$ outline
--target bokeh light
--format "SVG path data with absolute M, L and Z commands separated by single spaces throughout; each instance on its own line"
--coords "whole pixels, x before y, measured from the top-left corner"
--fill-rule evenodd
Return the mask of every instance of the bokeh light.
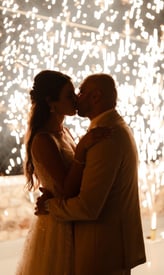
M 89 1 L 85 0 L 46 0 L 42 1 L 16 0 L 1 0 L 0 5 L 0 48 L 0 109 L 1 113 L 0 124 L 0 173 L 4 175 L 11 175 L 21 173 L 22 164 L 24 157 L 23 137 L 25 132 L 27 115 L 30 105 L 28 92 L 32 85 L 33 77 L 42 69 L 60 70 L 70 75 L 77 87 L 83 78 L 89 74 L 100 72 L 111 73 L 117 84 L 119 96 L 118 109 L 132 129 L 137 143 L 139 154 L 139 180 L 142 202 L 145 207 L 153 208 L 153 202 L 164 185 L 164 107 L 163 103 L 164 97 L 164 16 L 164 2 L 159 0 L 144 1 L 140 0 L 124 0 L 120 1 L 104 0 Z M 68 117 L 65 122 L 77 141 L 80 135 L 84 134 L 89 124 L 88 120 Z

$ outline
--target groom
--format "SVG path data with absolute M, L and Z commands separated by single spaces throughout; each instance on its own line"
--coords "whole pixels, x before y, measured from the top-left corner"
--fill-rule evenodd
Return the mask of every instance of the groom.
M 59 221 L 74 221 L 75 271 L 75 275 L 130 275 L 132 268 L 146 261 L 140 213 L 138 190 L 138 180 L 137 175 L 138 171 L 138 160 L 137 151 L 134 139 L 130 130 L 123 119 L 116 110 L 117 94 L 114 80 L 110 75 L 104 74 L 95 74 L 86 78 L 80 86 L 80 92 L 78 96 L 78 114 L 83 117 L 87 117 L 91 120 L 90 129 L 99 126 L 113 127 L 115 130 L 110 139 L 103 139 L 98 143 L 88 150 L 81 185 L 81 189 L 79 195 L 73 198 L 60 200 L 56 198 L 52 198 L 47 200 L 50 213 L 54 214 Z M 39 211 L 43 210 L 45 205 L 39 205 Z

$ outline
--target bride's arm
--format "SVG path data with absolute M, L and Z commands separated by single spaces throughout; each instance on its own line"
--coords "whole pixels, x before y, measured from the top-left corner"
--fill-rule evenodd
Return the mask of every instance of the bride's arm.
M 91 147 L 101 140 L 102 139 L 111 136 L 111 129 L 110 129 L 106 127 L 98 127 L 93 129 L 88 132 L 82 137 L 81 137 L 79 142 L 76 147 L 74 158 L 72 162 L 72 164 L 64 180 L 64 186 L 63 184 L 64 192 L 64 196 L 67 197 L 73 197 L 79 194 L 80 190 L 81 182 L 82 177 L 84 168 L 85 168 L 86 154 L 89 148 Z
M 39 163 L 38 178 L 42 179 L 43 186 L 48 189 L 48 186 L 53 186 L 56 194 L 63 197 L 64 195 L 64 186 L 67 182 L 66 178 L 69 173 L 69 171 L 66 167 L 63 161 L 62 154 L 61 156 L 60 148 L 57 143 L 54 142 L 54 140 L 49 134 L 45 133 L 39 133 L 34 137 L 31 150 L 32 152 L 32 156 L 36 163 Z M 71 179 L 72 175 L 68 176 L 68 180 L 71 181 Z M 75 177 L 79 175 L 76 173 Z M 79 171 L 81 170 L 80 168 Z

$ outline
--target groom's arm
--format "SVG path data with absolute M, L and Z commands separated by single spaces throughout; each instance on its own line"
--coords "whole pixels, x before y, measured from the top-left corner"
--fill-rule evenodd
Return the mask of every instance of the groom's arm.
M 97 144 L 89 150 L 87 157 L 85 170 L 84 169 L 81 187 L 79 195 L 73 198 L 67 199 L 59 199 L 55 198 L 48 200 L 50 214 L 55 216 L 57 219 L 65 221 L 82 220 L 96 220 L 98 217 L 103 207 L 108 196 L 116 176 L 118 170 L 120 166 L 120 157 L 119 146 L 116 146 L 115 142 L 110 139 L 107 139 Z

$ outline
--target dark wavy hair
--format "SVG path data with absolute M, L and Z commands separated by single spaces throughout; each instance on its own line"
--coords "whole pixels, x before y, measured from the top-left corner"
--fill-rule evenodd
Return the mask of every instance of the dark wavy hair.
M 46 123 L 48 121 L 50 114 L 50 108 L 47 99 L 51 101 L 56 101 L 59 99 L 60 93 L 63 88 L 71 79 L 70 77 L 58 71 L 44 70 L 35 76 L 34 80 L 33 87 L 30 92 L 31 104 L 31 109 L 29 114 L 28 125 L 27 131 L 25 137 L 25 143 L 26 155 L 24 165 L 24 173 L 26 177 L 27 181 L 27 186 L 30 191 L 34 187 L 34 175 L 38 183 L 39 180 L 34 172 L 34 168 L 32 160 L 31 149 L 32 142 L 35 135 Z

